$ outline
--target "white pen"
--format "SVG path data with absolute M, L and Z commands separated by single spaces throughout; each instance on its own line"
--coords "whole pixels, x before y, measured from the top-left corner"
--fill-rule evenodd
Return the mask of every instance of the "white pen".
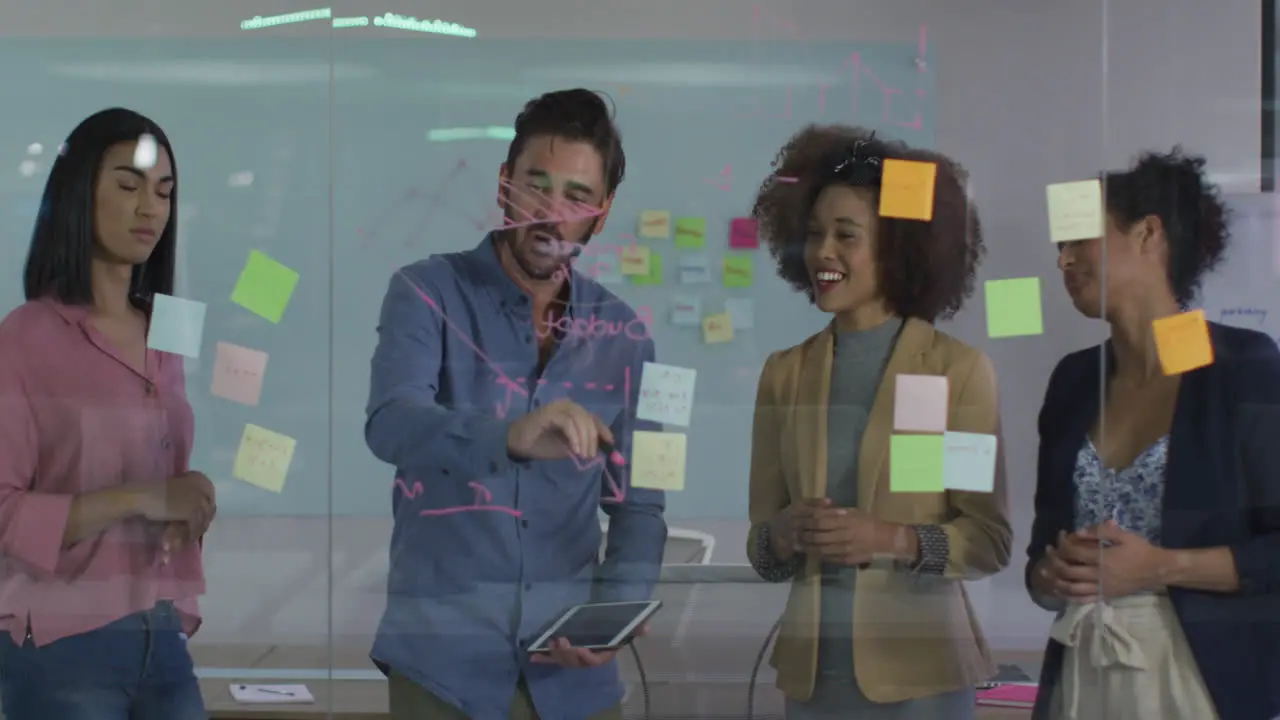
M 275 690 L 267 688 L 258 687 L 254 690 L 262 693 L 271 694 L 292 697 L 296 696 L 292 692 Z M 238 687 L 242 690 L 247 690 L 249 686 L 241 685 Z

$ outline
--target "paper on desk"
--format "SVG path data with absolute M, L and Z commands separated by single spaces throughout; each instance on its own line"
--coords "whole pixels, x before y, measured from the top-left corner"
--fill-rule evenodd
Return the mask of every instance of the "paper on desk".
M 232 684 L 229 689 L 233 697 L 237 702 L 249 704 L 280 703 L 313 703 L 314 699 L 305 685 L 292 685 Z

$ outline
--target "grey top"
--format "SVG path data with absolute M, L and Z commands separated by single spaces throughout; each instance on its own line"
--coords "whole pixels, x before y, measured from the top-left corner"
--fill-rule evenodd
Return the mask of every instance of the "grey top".
M 902 319 L 894 319 L 868 330 L 837 333 L 831 376 L 827 428 L 827 495 L 838 507 L 857 507 L 859 447 L 884 371 L 903 323 Z M 819 673 L 852 677 L 852 602 L 857 570 L 846 566 L 824 565 L 821 596 L 821 618 L 818 665 Z

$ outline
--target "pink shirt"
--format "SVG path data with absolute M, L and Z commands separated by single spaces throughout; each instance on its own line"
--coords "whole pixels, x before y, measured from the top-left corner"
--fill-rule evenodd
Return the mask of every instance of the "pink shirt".
M 87 309 L 68 306 L 47 299 L 25 303 L 0 322 L 0 625 L 21 645 L 28 627 L 37 646 L 90 631 L 169 599 L 175 602 L 189 636 L 200 624 L 196 598 L 206 590 L 199 545 L 189 545 L 164 563 L 158 548 L 159 525 L 140 518 L 127 519 L 66 549 L 61 546 L 73 496 L 131 483 L 158 482 L 187 471 L 195 421 L 185 393 L 182 357 L 148 349 L 145 376 L 130 368 L 89 321 Z

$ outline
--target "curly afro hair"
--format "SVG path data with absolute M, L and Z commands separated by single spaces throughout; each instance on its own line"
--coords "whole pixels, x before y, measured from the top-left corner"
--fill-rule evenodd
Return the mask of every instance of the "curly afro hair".
M 868 157 L 933 163 L 937 168 L 933 217 L 930 222 L 880 217 L 875 249 L 879 290 L 889 309 L 899 316 L 919 318 L 929 322 L 953 316 L 973 292 L 977 268 L 985 252 L 978 213 L 967 196 L 967 172 L 950 158 L 935 152 L 911 148 L 902 142 L 881 140 L 866 128 L 835 125 L 809 125 L 792 137 L 779 152 L 774 164 L 775 173 L 761 185 L 751 213 L 777 264 L 778 275 L 814 302 L 814 291 L 803 257 L 810 211 L 821 190 L 834 182 L 873 190 L 878 203 L 880 178 L 849 178 L 833 173 L 833 164 L 859 142 L 859 152 Z M 789 179 L 778 183 L 774 177 Z
M 1181 146 L 1175 146 L 1170 153 L 1144 152 L 1130 169 L 1103 174 L 1107 212 L 1121 230 L 1127 230 L 1143 218 L 1154 216 L 1161 220 L 1169 247 L 1168 281 L 1177 301 L 1185 308 L 1197 294 L 1204 276 L 1222 261 L 1230 239 L 1230 211 L 1222 200 L 1219 188 L 1208 180 L 1204 169 L 1206 162 L 1204 157 L 1184 154 Z

